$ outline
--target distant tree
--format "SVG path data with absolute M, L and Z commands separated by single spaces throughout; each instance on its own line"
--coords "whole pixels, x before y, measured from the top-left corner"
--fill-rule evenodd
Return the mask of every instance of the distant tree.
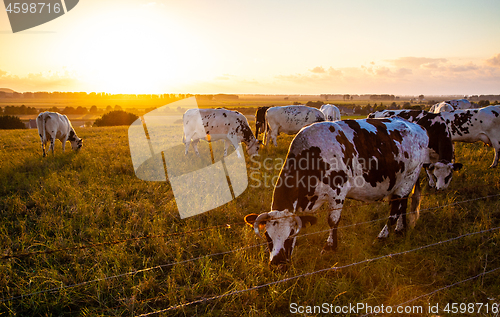
M 109 104 L 106 108 L 106 112 L 110 112 L 114 110 L 113 109 Z
M 394 102 L 393 101 L 389 107 L 390 110 L 394 110 L 399 108 L 398 107 L 396 103 Z
M 75 111 L 76 114 L 87 114 L 88 112 L 87 108 L 86 107 L 78 106 Z
M 296 101 L 292 104 L 295 105 L 301 105 L 301 103 Z
M 76 112 L 75 108 L 71 106 L 67 106 L 62 112 L 64 114 L 75 114 Z
M 114 110 L 115 111 L 122 111 L 123 110 L 121 106 L 117 105 L 115 105 Z
M 25 124 L 21 121 L 19 117 L 15 116 L 3 115 L 4 116 L 0 116 L 0 129 L 24 129 L 26 128 Z
M 96 106 L 94 105 L 90 108 L 89 112 L 92 113 L 97 113 L 98 110 Z
M 403 109 L 411 109 L 412 107 L 410 102 L 405 102 L 403 105 Z
M 488 100 L 480 100 L 478 103 L 478 107 L 485 107 L 490 105 L 490 101 Z
M 321 101 L 312 102 L 314 101 L 308 101 L 306 104 L 306 106 L 318 108 L 320 108 L 324 103 Z
M 54 106 L 49 109 L 48 110 L 48 111 L 53 112 L 59 112 L 59 109 L 56 107 Z
M 94 126 L 100 127 L 107 126 L 112 126 L 129 125 L 133 123 L 134 121 L 138 119 L 138 116 L 134 114 L 123 111 L 113 111 L 103 115 L 102 117 L 97 119 L 94 123 Z

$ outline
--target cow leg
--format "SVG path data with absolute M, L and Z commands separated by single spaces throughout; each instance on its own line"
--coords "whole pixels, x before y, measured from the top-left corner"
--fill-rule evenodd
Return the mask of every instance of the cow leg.
M 408 197 L 409 196 L 401 197 L 397 195 L 393 195 L 390 202 L 391 210 L 389 218 L 387 223 L 381 231 L 378 236 L 379 239 L 383 239 L 388 237 L 390 228 L 392 226 L 397 223 L 395 230 L 396 233 L 403 233 L 406 228 L 406 212 Z
M 329 213 L 327 220 L 330 227 L 330 232 L 323 250 L 328 251 L 336 251 L 338 243 L 337 232 L 338 224 L 340 220 L 341 216 L 342 207 L 343 207 L 344 200 L 337 197 L 334 203 L 330 203 L 330 207 L 332 208 Z
M 46 142 L 43 141 L 43 139 L 42 135 L 40 135 L 41 139 L 41 146 L 43 154 L 43 157 L 47 156 L 46 155 L 45 147 L 46 143 Z
M 63 154 L 65 151 L 66 140 L 62 140 L 62 148 Z
M 490 168 L 496 167 L 498 164 L 500 153 L 500 146 L 499 142 L 495 140 L 495 143 L 492 142 L 495 150 L 495 154 L 493 162 L 490 166 Z
M 50 144 L 50 149 L 52 153 L 52 155 L 54 155 L 55 139 L 56 138 L 51 136 L 50 138 L 51 146 Z
M 198 155 L 200 155 L 197 147 L 199 140 L 200 139 L 194 139 L 196 140 L 192 140 L 192 144 L 193 148 L 195 151 L 196 155 L 200 156 Z

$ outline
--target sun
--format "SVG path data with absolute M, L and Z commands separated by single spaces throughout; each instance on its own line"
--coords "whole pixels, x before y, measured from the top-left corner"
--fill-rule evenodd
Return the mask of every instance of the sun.
M 193 34 L 178 25 L 175 20 L 148 8 L 141 10 L 122 8 L 111 12 L 102 12 L 94 16 L 91 20 L 79 25 L 79 29 L 67 40 L 65 45 L 72 47 L 72 66 L 81 76 L 83 81 L 88 83 L 96 91 L 103 91 L 111 93 L 157 93 L 179 89 L 181 84 L 190 81 L 200 75 L 199 70 L 204 68 L 198 64 L 207 58 L 206 54 L 200 59 L 199 42 Z

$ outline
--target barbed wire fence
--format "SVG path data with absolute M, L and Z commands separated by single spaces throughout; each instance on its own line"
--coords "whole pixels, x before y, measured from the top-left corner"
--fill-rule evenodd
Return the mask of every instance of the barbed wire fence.
M 142 316 L 147 316 L 174 310 L 185 307 L 247 292 L 267 287 L 273 285 L 328 271 L 339 270 L 354 266 L 379 260 L 384 258 L 393 257 L 417 251 L 458 240 L 469 236 L 487 233 L 500 229 L 499 227 L 489 229 L 465 234 L 446 240 L 441 241 L 412 249 L 365 260 L 336 267 L 331 267 L 290 277 L 241 290 L 233 291 L 208 298 L 201 299 L 172 306 L 165 309 L 143 314 Z M 109 276 L 82 282 L 20 295 L 8 298 L 0 299 L 0 303 L 13 301 L 45 293 L 54 293 L 65 289 L 74 288 L 90 284 L 132 275 L 176 265 L 180 265 L 210 257 L 219 256 L 242 251 L 266 245 L 268 243 L 261 243 L 227 251 L 205 255 L 176 262 L 164 264 L 116 275 Z M 150 239 L 161 237 L 169 237 L 186 235 L 221 228 L 231 228 L 231 226 L 245 224 L 241 223 L 219 225 L 193 230 L 162 235 L 117 240 L 108 242 L 76 247 L 53 250 L 38 251 L 34 252 L 15 255 L 4 256 L 2 259 L 10 259 L 16 257 L 32 256 L 45 253 L 49 254 L 63 251 L 105 246 L 130 241 Z M 495 194 L 465 200 L 428 208 L 420 210 L 420 213 L 427 212 L 437 209 L 500 196 L 500 194 Z M 458 285 L 478 277 L 486 275 L 495 272 L 500 268 L 496 268 L 483 273 L 436 290 L 428 294 L 411 299 L 401 305 L 417 300 L 422 297 L 429 296 L 441 290 Z M 338 227 L 338 229 L 346 228 L 374 223 L 380 221 L 387 220 L 387 217 L 377 219 Z M 330 230 L 324 230 L 300 235 L 298 238 L 326 232 Z M 157 296 L 155 299 L 161 298 L 163 296 Z

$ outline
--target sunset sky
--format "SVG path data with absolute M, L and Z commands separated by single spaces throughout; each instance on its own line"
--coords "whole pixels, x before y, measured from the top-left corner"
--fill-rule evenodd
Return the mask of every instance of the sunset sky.
M 412 1 L 392 0 L 311 1 L 249 0 L 81 0 L 76 7 L 61 17 L 37 27 L 17 33 L 12 33 L 4 6 L 0 4 L 0 87 L 21 91 L 75 91 L 121 93 L 245 93 L 268 94 L 379 94 L 384 93 L 402 95 L 500 94 L 500 0 L 451 1 L 429 0 Z

